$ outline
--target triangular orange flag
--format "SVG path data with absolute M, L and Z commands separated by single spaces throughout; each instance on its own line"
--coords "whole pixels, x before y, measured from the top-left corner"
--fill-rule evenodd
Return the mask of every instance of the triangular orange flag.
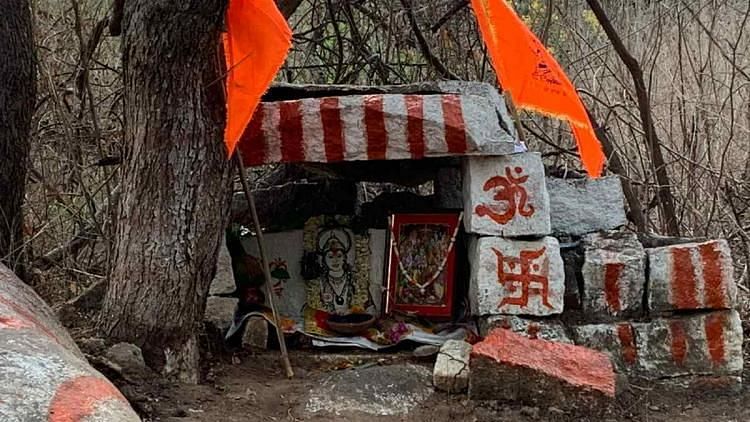
M 471 0 L 472 5 L 492 63 L 503 89 L 510 92 L 512 100 L 518 108 L 536 111 L 557 118 L 566 120 L 571 124 L 583 164 L 589 175 L 595 178 L 602 174 L 605 157 L 584 106 L 573 85 L 557 62 L 533 33 L 516 14 L 505 0 Z
M 227 31 L 223 38 L 227 69 L 226 87 L 227 117 L 225 133 L 225 142 L 229 156 L 231 156 L 263 95 L 270 85 L 283 64 L 291 45 L 292 32 L 273 0 L 230 0 L 226 20 Z

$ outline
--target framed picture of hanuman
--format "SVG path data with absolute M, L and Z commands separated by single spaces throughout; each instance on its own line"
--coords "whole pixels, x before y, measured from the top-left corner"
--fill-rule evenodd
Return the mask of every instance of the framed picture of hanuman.
M 387 314 L 395 311 L 427 317 L 449 318 L 452 313 L 454 286 L 455 244 L 459 226 L 460 214 L 395 214 L 390 217 L 390 236 L 387 269 Z

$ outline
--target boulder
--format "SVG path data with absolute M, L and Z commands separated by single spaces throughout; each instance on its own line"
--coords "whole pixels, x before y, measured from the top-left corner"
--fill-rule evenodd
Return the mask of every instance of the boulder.
M 583 310 L 586 316 L 600 318 L 631 316 L 636 316 L 642 313 L 646 276 L 646 253 L 635 234 L 616 231 L 589 234 L 583 238 L 584 252 L 584 262 L 582 267 L 583 289 Z
M 515 240 L 496 237 L 484 237 L 471 240 L 469 256 L 471 271 L 469 294 L 473 314 L 478 316 L 506 314 L 544 316 L 562 313 L 565 287 L 564 270 L 557 239 L 550 237 L 546 237 L 540 240 Z
M 582 406 L 592 409 L 600 409 L 610 403 L 616 393 L 616 379 L 611 362 L 605 354 L 579 346 L 528 338 L 503 329 L 496 329 L 483 341 L 474 345 L 471 355 L 471 369 L 469 397 L 474 400 L 496 400 L 534 406 L 554 406 L 560 408 L 572 408 Z
M 232 323 L 237 305 L 239 299 L 228 297 L 219 297 L 216 296 L 208 298 L 204 315 L 204 321 L 210 330 L 218 332 L 222 335 L 227 332 Z
M 469 378 L 469 362 L 472 346 L 468 343 L 464 341 L 454 340 L 448 340 L 441 347 L 436 360 L 433 373 L 433 384 L 439 390 L 451 393 L 459 393 L 463 392 L 468 388 Z
M 522 153 L 502 156 L 465 157 L 463 169 L 464 224 L 467 232 L 479 234 L 508 237 L 531 236 L 544 236 L 550 234 L 551 230 L 550 222 L 549 199 L 544 177 L 544 167 L 539 153 Z
M 100 373 L 91 367 L 69 335 L 56 319 L 53 312 L 41 298 L 4 266 L 0 265 L 0 378 L 0 421 L 48 421 L 132 422 L 141 420 L 121 393 Z
M 597 231 L 614 229 L 627 224 L 622 186 L 618 176 L 609 176 L 597 179 L 571 179 L 547 178 L 546 184 L 549 192 L 551 226 L 553 233 L 580 235 Z
M 128 343 L 118 343 L 107 349 L 104 355 L 107 360 L 120 368 L 120 372 L 126 379 L 131 380 L 140 378 L 152 374 L 152 371 L 146 366 L 142 352 L 138 346 Z
M 730 309 L 736 305 L 737 289 L 733 275 L 733 267 L 730 248 L 726 240 L 714 240 L 701 243 L 692 243 L 647 249 L 649 260 L 649 279 L 648 302 L 649 309 L 657 312 L 683 310 L 716 309 Z

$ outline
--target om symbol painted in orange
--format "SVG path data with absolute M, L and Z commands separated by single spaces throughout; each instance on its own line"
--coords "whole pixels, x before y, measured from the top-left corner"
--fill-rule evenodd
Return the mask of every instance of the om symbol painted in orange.
M 481 217 L 488 217 L 500 224 L 507 224 L 517 213 L 524 217 L 529 217 L 533 215 L 535 211 L 534 207 L 528 204 L 528 194 L 526 190 L 522 185 L 528 180 L 529 175 L 520 175 L 524 171 L 520 166 L 513 169 L 519 176 L 515 177 L 512 173 L 511 168 L 507 167 L 505 169 L 506 176 L 495 176 L 486 181 L 483 188 L 485 192 L 495 191 L 493 198 L 495 203 L 478 205 L 475 209 L 475 213 Z

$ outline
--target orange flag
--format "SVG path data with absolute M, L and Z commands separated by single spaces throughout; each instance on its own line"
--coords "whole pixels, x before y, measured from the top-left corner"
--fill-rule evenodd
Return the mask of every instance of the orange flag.
M 273 0 L 230 0 L 226 18 L 227 32 L 223 38 L 227 69 L 226 87 L 227 115 L 225 134 L 225 142 L 229 156 L 231 156 L 263 95 L 272 82 L 284 62 L 291 45 L 291 30 Z
M 557 62 L 533 33 L 515 13 L 505 0 L 470 0 L 476 16 L 495 71 L 504 90 L 509 91 L 515 105 L 520 108 L 536 111 L 557 118 L 566 120 L 571 124 L 583 164 L 590 176 L 599 177 L 602 173 L 605 157 L 584 106 L 573 85 Z

